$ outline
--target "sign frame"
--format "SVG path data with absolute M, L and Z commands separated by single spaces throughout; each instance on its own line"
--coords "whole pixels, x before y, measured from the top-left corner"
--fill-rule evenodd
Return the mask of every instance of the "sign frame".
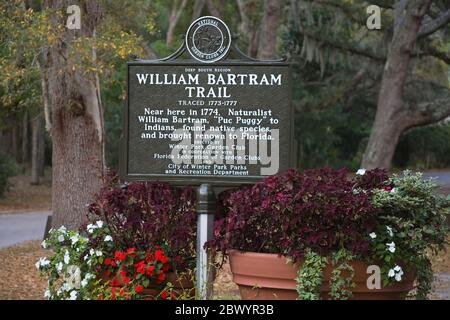
M 234 177 L 220 176 L 182 175 L 154 174 L 132 174 L 128 173 L 128 160 L 129 152 L 128 148 L 129 130 L 129 114 L 130 110 L 129 101 L 129 78 L 130 74 L 129 70 L 130 66 L 150 66 L 154 65 L 165 66 L 193 66 L 197 67 L 214 66 L 275 66 L 288 68 L 288 79 L 287 86 L 289 86 L 289 91 L 288 102 L 292 100 L 292 66 L 290 62 L 268 61 L 223 60 L 211 64 L 207 64 L 189 59 L 184 60 L 169 61 L 159 60 L 136 60 L 127 63 L 127 83 L 125 107 L 123 111 L 123 130 L 120 145 L 119 168 L 119 174 L 121 178 L 126 181 L 147 181 L 152 180 L 172 183 L 176 185 L 184 185 L 197 186 L 203 183 L 209 183 L 214 186 L 221 186 L 228 187 L 237 186 L 248 183 L 254 183 L 262 180 L 266 176 L 238 176 Z M 294 111 L 292 101 L 289 105 L 288 115 L 290 120 L 289 125 L 288 145 L 289 155 L 283 155 L 283 158 L 288 158 L 288 167 L 292 167 L 295 165 L 294 132 Z

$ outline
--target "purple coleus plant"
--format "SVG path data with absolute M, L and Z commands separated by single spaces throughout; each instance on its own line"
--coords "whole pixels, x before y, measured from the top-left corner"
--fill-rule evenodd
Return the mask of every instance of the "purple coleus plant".
M 93 203 L 89 206 L 88 213 L 89 221 L 101 220 L 105 222 L 113 238 L 119 249 L 134 247 L 140 250 L 145 250 L 154 245 L 166 245 L 170 250 L 171 259 L 182 269 L 194 261 L 196 245 L 196 225 L 197 217 L 195 209 L 196 195 L 194 189 L 187 187 L 174 187 L 167 183 L 157 182 L 135 182 L 127 184 L 121 184 L 117 175 L 111 174 Z M 91 243 L 94 248 L 95 243 Z
M 369 192 L 363 192 L 362 187 L 371 189 L 383 181 L 381 172 L 377 172 L 372 181 L 350 179 L 346 169 L 336 170 L 325 168 L 301 172 L 292 169 L 280 174 L 269 177 L 251 187 L 244 187 L 229 194 L 223 200 L 223 217 L 216 221 L 214 234 L 215 238 L 207 245 L 226 254 L 228 249 L 268 253 L 276 253 L 291 257 L 294 261 L 300 259 L 308 248 L 322 255 L 327 255 L 341 248 L 346 248 L 358 256 L 367 255 L 369 248 L 368 234 L 374 230 L 377 224 L 377 211 L 370 202 Z

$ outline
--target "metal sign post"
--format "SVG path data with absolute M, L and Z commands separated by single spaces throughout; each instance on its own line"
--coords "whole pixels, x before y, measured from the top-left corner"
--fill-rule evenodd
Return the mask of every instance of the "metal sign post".
M 214 218 L 214 214 L 216 210 L 216 198 L 212 186 L 209 184 L 201 184 L 197 191 L 197 212 L 198 216 L 197 231 L 197 246 L 196 269 L 197 280 L 196 289 L 196 293 L 197 299 L 204 300 L 208 299 L 212 291 L 212 278 L 213 273 L 212 266 L 212 260 L 210 252 L 204 248 L 205 243 L 213 238 Z

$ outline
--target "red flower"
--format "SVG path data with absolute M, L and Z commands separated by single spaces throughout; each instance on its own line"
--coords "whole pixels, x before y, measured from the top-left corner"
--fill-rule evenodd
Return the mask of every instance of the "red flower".
M 153 276 L 154 274 L 154 266 L 147 266 L 147 270 L 146 271 L 148 276 Z
M 120 282 L 116 279 L 114 279 L 110 282 L 110 286 L 112 287 L 116 287 L 120 286 Z
M 165 271 L 169 270 L 170 266 L 167 264 L 163 266 L 162 270 Z
M 112 295 L 111 294 L 111 299 L 114 300 L 116 299 L 116 294 L 117 288 L 113 288 L 111 291 Z
M 391 192 L 393 188 L 391 186 L 387 186 L 383 188 L 385 189 L 384 190 L 388 192 Z
M 161 296 L 163 299 L 167 299 L 168 295 L 169 296 L 168 292 L 164 290 L 164 291 L 161 292 Z
M 126 294 L 124 293 L 126 293 L 124 288 L 121 288 L 119 292 L 119 296 L 122 296 Z
M 109 258 L 106 258 L 104 262 L 105 265 L 111 265 L 111 261 L 113 261 Z
M 110 270 L 106 270 L 105 273 L 105 275 L 109 277 L 111 273 L 111 271 Z
M 163 263 L 164 264 L 168 262 L 169 260 L 169 258 L 168 257 L 163 255 L 160 260 L 162 264 Z
M 162 250 L 156 250 L 154 254 L 156 260 L 162 261 L 161 260 L 163 256 L 164 258 L 164 254 Z
M 136 248 L 132 247 L 133 248 L 129 248 L 126 252 L 126 254 L 132 257 L 136 257 L 135 251 L 136 253 Z
M 141 261 L 137 263 L 136 262 L 135 267 L 136 271 L 141 274 L 145 274 L 145 261 Z
M 135 289 L 136 293 L 141 293 L 143 290 L 143 286 L 142 285 L 139 285 L 135 286 Z
M 157 283 L 161 283 L 165 280 L 166 276 L 163 272 L 162 270 L 161 270 L 159 275 L 157 279 Z
M 124 275 L 123 279 L 122 279 L 124 284 L 126 285 L 130 282 L 130 278 L 125 276 Z
M 117 251 L 115 253 L 115 259 L 121 261 L 125 260 L 126 256 L 127 255 L 123 252 Z

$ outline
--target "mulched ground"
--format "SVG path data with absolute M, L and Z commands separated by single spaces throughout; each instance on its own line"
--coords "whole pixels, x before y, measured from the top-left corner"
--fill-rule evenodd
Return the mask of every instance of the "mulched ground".
M 0 300 L 21 299 L 31 300 L 44 299 L 43 294 L 46 288 L 46 280 L 40 276 L 35 266 L 36 261 L 42 256 L 48 255 L 49 251 L 42 249 L 39 241 L 25 242 L 19 245 L 8 247 L 0 250 Z
M 10 179 L 12 186 L 9 191 L 5 193 L 4 197 L 0 198 L 0 213 L 12 213 L 19 212 L 21 213 L 31 211 L 44 211 L 51 210 L 51 185 L 50 172 L 46 172 L 46 177 L 42 178 L 41 184 L 37 185 L 30 185 L 31 177 L 28 175 L 20 175 Z
M 30 241 L 11 247 L 0 249 L 0 300 L 11 299 L 30 299 L 34 300 L 43 299 L 43 293 L 46 288 L 46 280 L 40 276 L 35 267 L 35 263 L 40 257 L 48 255 L 50 251 L 40 248 L 40 241 Z M 450 258 L 449 254 L 444 252 L 434 259 L 433 264 L 433 268 L 438 278 L 436 279 L 434 292 L 430 295 L 430 299 L 450 299 Z M 225 264 L 217 276 L 214 285 L 214 294 L 213 299 L 239 299 L 239 292 L 237 286 L 232 282 L 232 278 L 228 264 Z

